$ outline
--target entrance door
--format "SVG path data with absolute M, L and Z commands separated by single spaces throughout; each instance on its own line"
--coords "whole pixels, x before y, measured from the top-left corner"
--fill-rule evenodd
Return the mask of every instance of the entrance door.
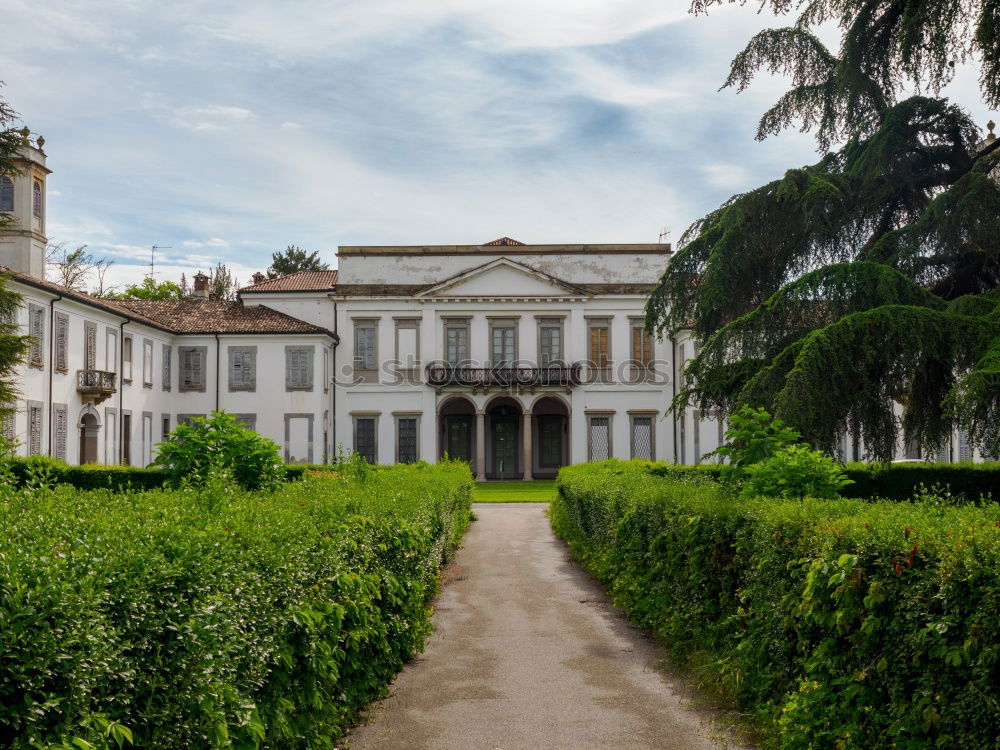
M 454 415 L 445 417 L 445 451 L 450 458 L 472 463 L 472 423 L 473 417 L 469 415 Z
M 99 429 L 96 418 L 91 414 L 86 414 L 81 418 L 80 437 L 80 448 L 79 455 L 81 464 L 94 463 L 98 462 L 98 435 Z
M 493 473 L 496 479 L 518 479 L 517 468 L 517 415 L 493 415 L 492 420 L 493 466 Z

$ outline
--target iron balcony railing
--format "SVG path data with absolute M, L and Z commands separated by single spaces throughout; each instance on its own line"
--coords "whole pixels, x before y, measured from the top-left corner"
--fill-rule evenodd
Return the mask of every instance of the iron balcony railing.
M 579 385 L 581 381 L 582 367 L 580 363 L 536 367 L 507 366 L 489 367 L 472 367 L 441 364 L 429 364 L 426 370 L 428 384 L 437 387 L 454 385 L 474 388 L 528 386 L 560 386 L 565 387 Z
M 77 391 L 85 398 L 90 398 L 100 402 L 116 392 L 116 373 L 98 370 L 77 370 Z

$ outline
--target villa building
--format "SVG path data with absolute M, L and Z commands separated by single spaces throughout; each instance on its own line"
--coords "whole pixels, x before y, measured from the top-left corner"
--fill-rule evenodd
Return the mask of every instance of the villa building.
M 690 409 L 678 416 L 668 410 L 685 363 L 698 352 L 687 332 L 656 340 L 643 327 L 643 303 L 672 255 L 667 244 L 530 245 L 505 237 L 482 245 L 340 247 L 336 271 L 302 272 L 271 280 L 258 273 L 235 302 L 209 300 L 207 276 L 196 274 L 192 299 L 162 301 L 100 299 L 44 280 L 46 158 L 40 137 L 23 152 L 19 173 L 0 177 L 0 209 L 16 220 L 0 237 L 0 272 L 24 299 L 16 323 L 35 340 L 22 369 L 16 414 L 2 425 L 3 434 L 17 441 L 20 454 L 47 454 L 71 463 L 150 464 L 159 441 L 179 423 L 225 409 L 281 447 L 287 462 L 318 463 L 354 451 L 373 463 L 435 461 L 444 455 L 468 461 L 479 479 L 551 478 L 562 465 L 612 457 L 695 463 L 719 446 L 724 426 L 713 415 Z M 976 456 L 958 432 L 942 459 L 971 460 Z M 861 447 L 844 440 L 843 455 L 859 459 Z

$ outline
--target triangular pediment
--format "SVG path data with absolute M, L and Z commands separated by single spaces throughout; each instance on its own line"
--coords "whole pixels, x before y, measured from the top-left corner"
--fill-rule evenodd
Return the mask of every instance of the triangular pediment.
M 465 271 L 424 290 L 417 297 L 550 297 L 585 296 L 585 292 L 577 286 L 507 258 L 501 258 Z

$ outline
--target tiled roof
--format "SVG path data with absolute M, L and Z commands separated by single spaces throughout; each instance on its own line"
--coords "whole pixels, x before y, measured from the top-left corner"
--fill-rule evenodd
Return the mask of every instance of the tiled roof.
M 328 330 L 261 305 L 245 305 L 239 302 L 197 299 L 169 300 L 146 300 L 130 299 L 117 301 L 124 307 L 147 318 L 155 320 L 172 331 L 188 334 L 203 333 L 226 333 L 231 334 L 254 333 L 313 333 L 330 334 Z
M 331 291 L 337 282 L 338 270 L 328 270 L 326 271 L 300 271 L 274 279 L 269 279 L 241 289 L 241 293 L 307 291 Z
M 525 246 L 526 243 L 521 242 L 505 236 L 489 242 L 485 243 L 486 246 Z
M 327 330 L 264 306 L 245 306 L 241 302 L 208 300 L 190 298 L 181 300 L 142 300 L 138 299 L 114 300 L 93 297 L 84 293 L 0 265 L 0 273 L 11 276 L 18 282 L 86 304 L 158 329 L 177 334 L 222 333 L 238 334 L 243 333 L 333 334 Z

